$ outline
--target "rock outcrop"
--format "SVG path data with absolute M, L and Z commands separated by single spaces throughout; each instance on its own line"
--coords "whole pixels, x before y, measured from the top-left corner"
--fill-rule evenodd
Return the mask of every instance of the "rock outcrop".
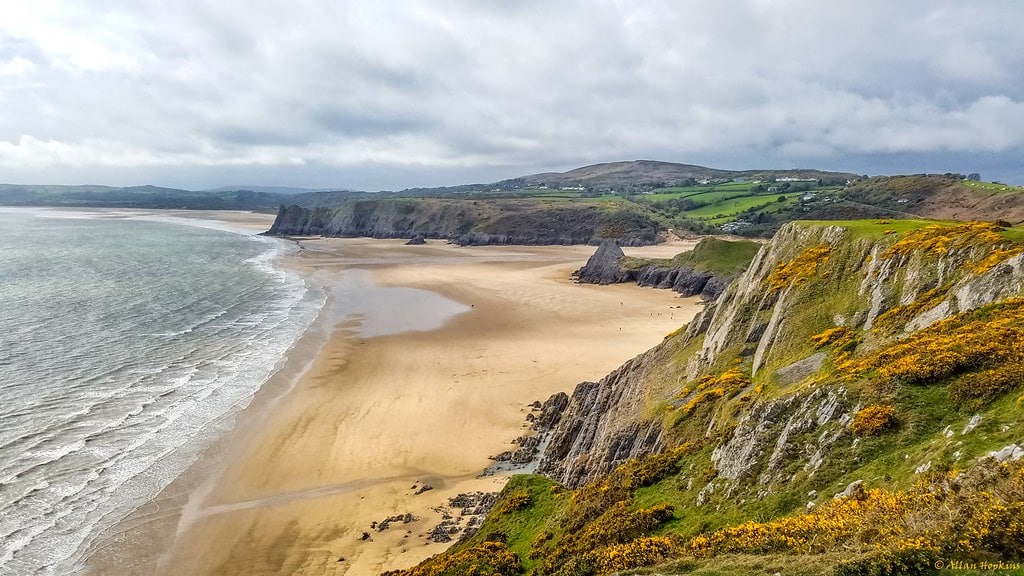
M 701 295 L 705 300 L 713 300 L 721 294 L 734 276 L 738 274 L 756 253 L 759 244 L 748 241 L 731 241 L 708 237 L 701 240 L 692 250 L 680 253 L 672 259 L 656 260 L 643 260 L 627 258 L 619 247 L 613 244 L 602 244 L 583 267 L 574 274 L 580 283 L 605 284 L 633 282 L 641 286 L 673 290 L 685 296 Z
M 628 278 L 628 272 L 620 264 L 620 259 L 624 257 L 624 253 L 617 243 L 613 241 L 603 241 L 584 266 L 577 271 L 576 275 L 579 282 L 583 283 L 604 285 L 625 282 Z
M 716 275 L 710 272 L 701 272 L 688 267 L 676 268 L 663 267 L 655 265 L 650 265 L 628 273 L 628 280 L 634 280 L 640 286 L 670 289 L 686 297 L 700 295 L 706 300 L 714 300 L 722 293 L 730 280 L 730 278 Z
M 645 386 L 645 379 L 660 351 L 656 349 L 634 358 L 598 382 L 584 382 L 577 385 L 565 408 L 542 457 L 538 470 L 570 487 L 578 487 L 608 472 L 629 459 L 664 450 L 661 422 L 643 419 L 642 411 L 651 391 Z
M 713 451 L 712 458 L 720 478 L 737 484 L 747 481 L 765 485 L 788 480 L 784 470 L 795 462 L 804 462 L 807 468 L 817 469 L 822 463 L 822 456 L 846 431 L 845 425 L 852 419 L 845 389 L 829 390 L 818 388 L 809 392 L 795 394 L 773 401 L 755 405 L 741 418 L 731 438 Z

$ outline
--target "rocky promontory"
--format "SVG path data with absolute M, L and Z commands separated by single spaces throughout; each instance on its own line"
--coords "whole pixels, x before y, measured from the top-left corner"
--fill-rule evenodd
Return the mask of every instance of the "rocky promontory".
M 606 241 L 601 244 L 585 265 L 575 273 L 579 283 L 598 284 L 602 285 L 626 282 L 634 282 L 641 286 L 671 289 L 685 296 L 699 295 L 708 300 L 713 300 L 721 294 L 729 283 L 752 259 L 760 245 L 749 241 L 729 241 L 706 237 L 690 252 L 685 252 L 672 259 L 662 260 L 645 260 L 626 257 L 620 246 L 613 241 Z

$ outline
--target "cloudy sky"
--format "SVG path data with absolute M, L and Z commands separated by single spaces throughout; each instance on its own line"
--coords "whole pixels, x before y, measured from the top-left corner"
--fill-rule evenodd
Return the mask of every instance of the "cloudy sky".
M 987 178 L 1024 184 L 1024 1 L 759 0 L 655 1 L 556 0 L 464 1 L 240 0 L 5 0 L 0 21 L 0 182 L 51 183 L 155 184 L 193 188 L 248 184 L 375 189 L 478 182 L 615 160 L 652 159 L 739 169 L 817 167 L 873 174 L 932 171 L 980 172 Z

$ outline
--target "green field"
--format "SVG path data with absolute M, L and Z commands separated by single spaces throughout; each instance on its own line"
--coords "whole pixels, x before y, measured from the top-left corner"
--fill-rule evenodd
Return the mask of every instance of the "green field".
M 730 220 L 738 214 L 747 210 L 767 204 L 766 210 L 770 208 L 775 204 L 783 204 L 776 199 L 783 197 L 786 202 L 799 197 L 802 193 L 791 193 L 789 194 L 769 194 L 728 198 L 716 203 L 686 212 L 686 216 L 690 218 L 713 221 L 717 220 L 726 221 Z
M 699 197 L 712 193 L 717 193 L 720 197 L 743 195 L 751 195 L 750 188 L 756 184 L 749 182 L 731 182 L 726 184 L 708 185 L 699 185 L 684 187 L 671 187 L 658 189 L 644 196 L 648 200 L 654 201 L 681 198 L 689 198 L 697 201 Z
M 965 180 L 962 185 L 977 189 L 996 192 L 1017 192 L 1024 191 L 1024 187 L 1015 186 L 996 182 L 980 182 Z

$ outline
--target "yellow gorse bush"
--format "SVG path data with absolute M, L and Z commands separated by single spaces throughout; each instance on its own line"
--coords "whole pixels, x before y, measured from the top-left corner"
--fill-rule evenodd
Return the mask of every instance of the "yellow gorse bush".
M 854 434 L 861 436 L 873 435 L 893 426 L 896 422 L 896 412 L 893 406 L 886 404 L 882 405 L 881 404 L 870 405 L 858 411 L 854 416 L 851 424 L 851 428 Z
M 597 569 L 599 574 L 606 574 L 634 568 L 659 564 L 678 553 L 678 546 L 668 537 L 655 536 L 639 538 L 628 543 L 608 547 L 596 554 Z
M 882 254 L 881 258 L 885 259 L 900 255 L 906 255 L 916 251 L 941 255 L 953 250 L 960 250 L 978 247 L 987 247 L 989 252 L 972 266 L 972 273 L 982 274 L 1001 262 L 1024 251 L 1024 246 L 1010 242 L 1000 234 L 1001 228 L 995 224 L 983 222 L 969 222 L 960 225 L 952 226 L 931 225 L 921 229 L 908 232 Z
M 522 489 L 517 489 L 505 496 L 498 513 L 507 513 L 519 510 L 524 508 L 530 504 L 531 498 L 529 491 Z
M 817 349 L 826 346 L 830 346 L 832 350 L 834 361 L 838 364 L 848 361 L 853 351 L 860 342 L 858 335 L 852 330 L 844 326 L 838 326 L 826 330 L 809 338 Z
M 1002 246 L 993 248 L 987 256 L 974 265 L 972 271 L 977 274 L 981 274 L 986 272 L 1000 263 L 1012 257 L 1024 252 L 1024 246 L 1018 245 L 1013 245 L 1008 247 Z
M 886 329 L 891 330 L 901 328 L 917 315 L 933 308 L 941 303 L 947 295 L 948 287 L 944 287 L 928 290 L 920 294 L 912 303 L 902 306 L 895 306 L 878 316 L 874 322 L 875 329 Z
M 504 543 L 487 541 L 478 546 L 450 553 L 440 554 L 408 570 L 386 572 L 381 576 L 437 576 L 457 574 L 461 576 L 512 576 L 521 573 L 521 564 L 518 556 L 509 550 Z
M 555 574 L 566 564 L 572 562 L 596 563 L 607 548 L 628 544 L 643 537 L 673 516 L 673 506 L 662 504 L 638 510 L 632 510 L 628 501 L 620 501 L 609 508 L 597 518 L 577 531 L 570 531 L 545 557 L 536 572 L 541 575 Z M 626 562 L 628 557 L 623 557 L 621 561 Z M 665 550 L 666 557 L 670 550 Z
M 955 249 L 963 249 L 983 245 L 1000 245 L 1009 243 L 999 234 L 1001 229 L 994 224 L 983 222 L 970 222 L 953 226 L 932 225 L 908 232 L 884 252 L 880 258 L 885 259 L 898 255 L 905 255 L 915 251 L 922 251 L 940 255 Z
M 709 400 L 713 400 L 738 391 L 750 385 L 752 380 L 738 368 L 733 368 L 717 376 L 706 376 L 697 380 L 692 391 L 689 387 L 684 387 L 680 394 L 680 397 L 692 396 L 687 402 L 678 408 L 684 414 L 689 414 L 693 409 Z
M 865 376 L 881 385 L 890 386 L 902 384 L 950 384 L 950 398 L 957 404 L 985 402 L 1024 383 L 1024 298 L 1012 298 L 999 303 L 952 316 L 912 335 L 861 357 L 839 365 L 841 378 Z
M 891 560 L 908 552 L 921 552 L 966 555 L 981 551 L 1007 559 L 1017 559 L 1024 553 L 1024 462 L 988 466 L 980 465 L 968 473 L 924 478 L 907 491 L 867 490 L 825 503 L 810 513 L 763 522 L 752 521 L 691 538 L 683 552 L 701 559 L 728 553 L 823 553 L 837 551 L 871 551 Z
M 699 445 L 693 442 L 687 442 L 675 448 L 660 454 L 653 454 L 629 460 L 598 480 L 585 485 L 573 491 L 571 495 L 571 505 L 560 525 L 567 531 L 577 531 L 603 514 L 608 508 L 617 503 L 630 500 L 633 492 L 638 488 L 650 485 L 673 473 L 680 458 L 686 454 L 693 452 Z
M 792 261 L 778 264 L 767 279 L 768 285 L 774 292 L 794 284 L 799 284 L 814 276 L 819 267 L 827 263 L 832 247 L 823 244 L 805 249 Z

